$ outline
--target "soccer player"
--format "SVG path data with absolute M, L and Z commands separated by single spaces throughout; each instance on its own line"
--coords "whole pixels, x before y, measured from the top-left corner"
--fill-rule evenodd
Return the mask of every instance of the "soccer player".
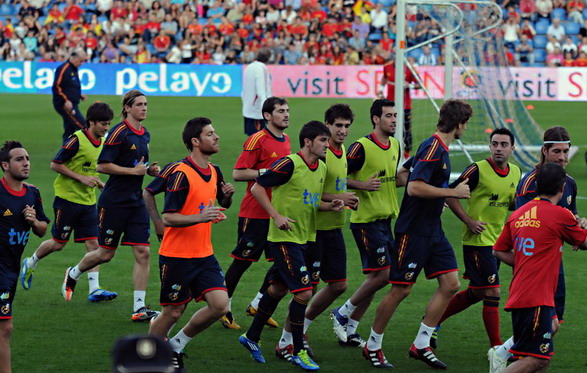
M 547 129 L 543 136 L 543 145 L 541 151 L 541 159 L 536 169 L 526 174 L 519 183 L 516 193 L 516 209 L 537 197 L 536 190 L 536 180 L 537 168 L 541 165 L 547 163 L 555 163 L 564 168 L 569 163 L 568 156 L 571 146 L 570 137 L 567 131 L 564 127 L 557 126 Z M 576 205 L 577 187 L 575 180 L 567 173 L 562 197 L 557 204 L 562 207 L 566 208 L 573 213 L 583 228 L 587 227 L 587 223 L 584 218 L 579 218 Z M 514 338 L 510 338 L 500 346 L 495 347 L 489 350 L 488 355 L 491 369 L 495 369 L 496 372 L 505 368 L 510 351 L 514 343 Z M 566 290 L 564 272 L 564 268 L 561 259 L 561 264 L 555 297 L 556 324 L 563 321 L 564 314 Z
M 347 154 L 348 168 L 348 188 L 354 190 L 360 202 L 357 210 L 351 211 L 350 226 L 360 254 L 365 281 L 343 305 L 330 311 L 334 329 L 340 344 L 363 348 L 366 342 L 357 333 L 358 324 L 371 303 L 376 292 L 388 283 L 390 263 L 389 253 L 393 244 L 393 237 L 391 229 L 391 220 L 396 218 L 399 211 L 396 188 L 398 184 L 396 180 L 397 169 L 400 158 L 400 146 L 398 140 L 394 139 L 397 112 L 394 102 L 386 99 L 378 99 L 372 105 L 370 111 L 373 132 L 352 144 Z
M 103 189 L 104 185 L 100 179 L 96 170 L 98 157 L 103 147 L 103 139 L 109 128 L 114 113 L 108 104 L 101 102 L 96 102 L 88 108 L 86 116 L 89 128 L 74 132 L 64 144 L 51 163 L 51 169 L 59 174 L 54 183 L 55 197 L 53 206 L 55 215 L 55 221 L 52 228 L 52 238 L 43 242 L 37 249 L 32 256 L 24 259 L 22 263 L 21 284 L 27 290 L 32 286 L 33 274 L 40 260 L 53 252 L 62 250 L 66 245 L 71 235 L 75 234 L 75 242 L 84 242 L 88 253 L 98 249 L 98 216 L 96 206 L 96 199 L 95 188 Z M 102 289 L 99 285 L 99 266 L 88 270 L 89 290 L 88 299 L 92 302 L 111 300 L 117 297 L 117 293 Z
M 31 184 L 23 183 L 29 178 L 30 168 L 30 161 L 28 153 L 18 141 L 6 141 L 0 149 L 0 165 L 4 174 L 0 182 L 0 212 L 3 216 L 0 220 L 0 371 L 4 373 L 11 373 L 11 359 L 10 340 L 13 329 L 12 310 L 19 274 L 21 256 L 29 239 L 31 228 L 35 235 L 42 237 L 46 232 L 49 220 L 45 215 L 39 190 Z
M 515 342 L 510 350 L 514 355 L 523 357 L 506 368 L 504 372 L 545 372 L 553 354 L 553 336 L 558 325 L 552 321 L 556 318 L 555 295 L 560 269 L 564 242 L 582 249 L 587 249 L 587 231 L 581 228 L 575 216 L 567 209 L 557 205 L 564 195 L 564 186 L 567 179 L 564 169 L 560 165 L 553 163 L 545 163 L 538 167 L 535 173 L 535 192 L 538 197 L 522 206 L 510 216 L 494 247 L 494 253 L 498 259 L 513 267 L 514 272 L 506 305 L 506 311 L 512 312 L 512 322 Z
M 168 181 L 175 169 L 182 161 L 175 161 L 177 162 L 172 162 L 164 166 L 143 191 L 143 198 L 150 217 L 153 222 L 159 242 L 162 241 L 164 234 L 165 226 L 158 210 L 155 198 L 156 195 L 166 191 Z
M 470 198 L 470 192 L 467 178 L 454 188 L 447 188 L 450 175 L 449 145 L 455 139 L 459 139 L 466 129 L 467 123 L 472 115 L 472 107 L 462 100 L 451 99 L 444 102 L 441 108 L 435 134 L 420 145 L 411 163 L 407 184 L 395 229 L 396 236 L 391 257 L 392 268 L 388 279 L 392 285 L 391 289 L 378 306 L 370 336 L 362 354 L 376 367 L 387 368 L 393 367 L 386 359 L 381 348 L 384 330 L 399 305 L 409 294 L 423 268 L 428 279 L 437 279 L 438 287 L 428 304 L 417 335 L 409 351 L 409 356 L 438 369 L 446 369 L 446 364 L 437 359 L 430 346 L 430 337 L 454 294 L 458 291 L 460 285 L 457 274 L 457 267 L 455 254 L 442 229 L 440 216 L 444 206 L 445 198 Z
M 291 154 L 290 138 L 283 132 L 289 127 L 289 108 L 286 100 L 278 97 L 269 97 L 263 104 L 263 115 L 267 123 L 267 127 L 249 137 L 244 143 L 243 150 L 236 162 L 233 172 L 233 180 L 238 181 L 247 181 L 246 191 L 239 210 L 237 245 L 231 254 L 233 261 L 226 272 L 226 283 L 229 299 L 229 312 L 220 320 L 225 327 L 235 329 L 240 329 L 231 311 L 231 299 L 241 277 L 253 262 L 257 262 L 264 251 L 268 261 L 273 261 L 268 251 L 267 238 L 270 222 L 270 216 L 260 205 L 251 193 L 251 189 L 257 177 L 261 175 L 277 160 Z M 255 315 L 260 299 L 269 286 L 268 279 L 266 275 L 263 283 L 256 296 L 246 308 L 247 314 L 251 316 Z M 277 322 L 270 317 L 267 324 L 272 327 L 278 327 Z M 271 196 L 270 189 L 267 189 L 268 196 Z
M 308 353 L 312 355 L 306 336 L 309 325 L 337 299 L 347 288 L 346 273 L 346 249 L 343 235 L 341 229 L 346 220 L 346 214 L 344 210 L 339 212 L 325 211 L 319 211 L 316 218 L 317 224 L 316 241 L 309 243 L 306 252 L 306 265 L 311 274 L 311 281 L 315 292 L 321 279 L 326 282 L 326 286 L 313 296 L 312 301 L 306 310 L 303 333 Z M 328 201 L 336 198 L 343 200 L 346 206 L 356 209 L 360 200 L 355 194 L 347 191 L 346 185 L 347 175 L 347 162 L 344 141 L 348 135 L 350 127 L 354 119 L 354 115 L 350 107 L 345 104 L 334 104 L 325 111 L 325 123 L 330 131 L 329 144 L 325 160 L 327 170 L 322 199 Z M 293 341 L 289 324 L 287 325 L 276 347 L 276 356 L 290 361 L 293 351 Z
M 65 62 L 56 68 L 54 78 L 52 89 L 54 108 L 63 119 L 64 132 L 63 137 L 64 143 L 75 131 L 86 128 L 86 121 L 79 109 L 78 105 L 81 100 L 85 100 L 86 95 L 81 93 L 81 84 L 78 73 L 79 67 L 87 60 L 87 56 L 83 48 L 76 48 L 71 54 L 69 59 Z
M 414 75 L 408 67 L 404 65 L 404 147 L 404 157 L 405 159 L 409 158 L 412 147 L 412 134 L 411 130 L 412 108 L 412 102 L 410 93 L 410 89 L 420 89 L 421 87 Z M 384 65 L 383 69 L 383 73 L 378 96 L 382 98 L 385 97 L 390 100 L 395 100 L 395 63 L 393 60 Z M 384 97 L 384 91 L 387 86 L 387 93 Z
M 159 313 L 145 306 L 146 289 L 149 275 L 149 217 L 142 196 L 142 183 L 145 174 L 156 176 L 161 169 L 155 162 L 148 167 L 150 134 L 141 124 L 147 117 L 147 100 L 144 94 L 137 90 L 131 90 L 124 95 L 122 102 L 122 122 L 113 127 L 110 132 L 98 159 L 97 171 L 111 175 L 100 196 L 98 203 L 99 231 L 98 236 L 99 248 L 86 254 L 76 266 L 67 268 L 62 288 L 62 294 L 65 300 L 71 300 L 77 282 L 81 274 L 100 264 L 110 261 L 114 256 L 122 236 L 122 245 L 132 246 L 135 259 L 133 274 L 134 289 L 134 305 L 131 317 L 134 322 L 148 321 Z
M 207 305 L 196 312 L 187 323 L 169 342 L 174 354 L 174 364 L 177 371 L 184 371 L 183 349 L 193 337 L 214 323 L 228 311 L 228 299 L 221 268 L 214 255 L 211 239 L 212 225 L 225 219 L 222 209 L 230 207 L 235 189 L 233 185 L 225 182 L 220 169 L 210 162 L 210 157 L 219 151 L 218 138 L 210 119 L 201 117 L 190 119 L 186 124 L 182 134 L 183 142 L 191 154 L 177 164 L 167 183 L 163 220 L 166 227 L 159 253 L 159 261 L 161 285 L 160 302 L 163 307 L 160 315 L 153 320 L 149 334 L 164 338 L 172 326 L 180 319 L 190 300 L 205 300 Z M 213 205 L 216 199 L 221 207 Z
M 450 187 L 456 186 L 467 179 L 471 194 L 466 212 L 458 199 L 447 198 L 447 204 L 459 219 L 465 223 L 463 231 L 463 254 L 465 266 L 464 278 L 469 279 L 468 288 L 456 294 L 449 304 L 436 329 L 448 318 L 466 309 L 479 301 L 483 301 L 482 317 L 491 346 L 501 345 L 499 312 L 500 286 L 497 261 L 492 252 L 492 248 L 500 233 L 509 211 L 514 205 L 516 188 L 521 178 L 521 171 L 519 167 L 508 162 L 515 149 L 514 137 L 511 131 L 502 127 L 493 130 L 489 137 L 490 141 L 489 147 L 490 155 L 487 159 L 471 164 Z M 437 334 L 432 334 L 431 347 L 436 348 Z
M 271 217 L 268 238 L 270 251 L 274 259 L 272 282 L 260 301 L 257 313 L 248 331 L 239 338 L 239 342 L 248 350 L 255 361 L 265 363 L 259 344 L 263 327 L 289 289 L 293 296 L 289 309 L 289 315 L 294 347 L 291 363 L 306 370 L 318 370 L 318 366 L 310 357 L 304 348 L 303 337 L 304 316 L 307 304 L 312 296 L 312 288 L 310 274 L 305 264 L 304 251 L 308 242 L 316 239 L 316 213 L 318 209 L 340 211 L 344 205 L 342 200 L 334 199 L 330 202 L 320 201 L 326 175 L 326 166 L 319 158 L 325 158 L 330 132 L 322 122 L 312 121 L 305 124 L 300 132 L 299 139 L 301 151 L 276 161 L 256 182 L 251 189 L 252 194 Z M 272 200 L 268 197 L 266 188 L 272 188 Z

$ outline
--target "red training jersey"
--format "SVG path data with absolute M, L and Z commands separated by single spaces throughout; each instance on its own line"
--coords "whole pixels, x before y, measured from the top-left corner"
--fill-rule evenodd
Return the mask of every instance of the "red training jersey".
M 395 83 L 395 64 L 392 62 L 384 65 L 383 72 L 388 81 L 387 90 L 387 98 L 393 101 L 395 100 L 395 85 L 390 83 Z M 404 110 L 411 110 L 412 106 L 410 91 L 409 87 L 405 87 L 404 92 Z M 405 81 L 409 83 L 417 83 L 417 81 L 412 73 L 406 65 L 404 68 Z
M 283 138 L 276 138 L 268 129 L 263 129 L 250 136 L 244 143 L 243 150 L 236 162 L 234 169 L 253 169 L 258 170 L 268 168 L 277 160 L 291 154 L 291 149 L 289 137 L 284 134 Z M 243 218 L 266 219 L 270 218 L 266 211 L 259 205 L 257 201 L 251 193 L 250 190 L 255 181 L 249 181 L 247 187 L 246 192 L 241 204 L 238 216 Z M 267 194 L 271 197 L 269 188 Z
M 509 295 L 505 308 L 509 309 L 526 308 L 541 306 L 549 306 L 554 307 L 554 296 L 557 286 L 564 242 L 576 246 L 584 242 L 587 236 L 587 230 L 581 229 L 575 217 L 568 209 L 555 205 L 547 200 L 536 198 L 516 210 L 508 219 L 503 230 L 494 247 L 494 251 L 514 251 L 514 274 L 509 290 Z

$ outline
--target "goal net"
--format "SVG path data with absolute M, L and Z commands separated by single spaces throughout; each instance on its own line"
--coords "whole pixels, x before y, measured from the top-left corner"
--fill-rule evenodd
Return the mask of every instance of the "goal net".
M 451 156 L 454 172 L 460 171 L 469 163 L 487 157 L 489 134 L 495 127 L 508 127 L 515 136 L 515 161 L 525 170 L 531 169 L 539 160 L 542 141 L 542 131 L 522 101 L 516 96 L 514 91 L 506 89 L 513 79 L 509 66 L 513 61 L 513 55 L 504 45 L 501 28 L 503 16 L 502 10 L 493 1 L 466 1 L 422 0 L 414 2 L 400 0 L 397 7 L 405 5 L 407 27 L 412 36 L 406 40 L 414 40 L 419 28 L 425 27 L 434 31 L 425 33 L 426 40 L 420 39 L 406 44 L 404 49 L 397 49 L 396 61 L 402 57 L 407 67 L 417 72 L 424 86 L 429 88 L 414 92 L 416 98 L 412 110 L 412 129 L 415 146 L 433 133 L 442 100 L 450 97 L 466 99 L 475 111 L 462 140 L 451 144 Z M 432 68 L 416 65 L 420 54 L 429 48 L 445 67 Z M 444 81 L 443 89 L 434 86 L 430 81 Z M 398 7 L 398 28 L 401 24 Z M 439 30 L 438 36 L 434 30 Z

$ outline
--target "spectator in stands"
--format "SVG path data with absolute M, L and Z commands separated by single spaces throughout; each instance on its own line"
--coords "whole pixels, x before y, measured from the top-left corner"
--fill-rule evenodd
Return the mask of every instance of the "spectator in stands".
M 550 15 L 553 9 L 553 1 L 551 0 L 535 0 L 537 18 L 545 18 L 550 19 Z
M 161 33 L 155 37 L 153 41 L 153 46 L 155 50 L 156 54 L 156 55 L 159 59 L 163 59 L 167 54 L 169 51 L 171 47 L 171 40 L 169 36 Z
M 556 67 L 561 66 L 564 59 L 562 52 L 560 47 L 555 47 L 553 52 L 548 54 L 547 55 L 546 59 L 546 63 L 548 67 Z
M 505 45 L 510 49 L 514 49 L 519 40 L 520 28 L 514 17 L 509 16 L 503 26 L 503 37 Z
M 49 10 L 47 18 L 45 20 L 44 25 L 45 25 L 53 23 L 62 23 L 64 22 L 64 18 L 63 13 L 59 10 L 57 2 L 56 4 L 55 2 L 50 10 Z
M 287 5 L 285 9 L 281 11 L 281 19 L 285 21 L 288 24 L 292 24 L 294 21 L 297 15 L 296 13 L 291 6 Z
M 525 20 L 530 20 L 534 21 L 534 20 L 536 16 L 536 5 L 534 1 L 535 0 L 520 0 L 519 8 L 520 12 L 521 18 Z
M 561 43 L 565 35 L 565 30 L 561 23 L 559 18 L 554 18 L 551 25 L 548 27 L 547 32 L 547 36 L 554 36 L 554 38 Z
M 387 20 L 388 14 L 383 8 L 383 4 L 380 2 L 378 2 L 375 8 L 371 11 L 370 15 L 371 21 L 371 26 L 373 30 L 380 31 L 387 25 Z
M 66 5 L 63 11 L 63 13 L 65 20 L 65 24 L 68 25 L 74 24 L 79 18 L 79 17 L 84 15 L 84 10 L 79 6 L 72 1 L 74 0 L 66 0 Z
M 184 42 L 182 40 L 180 43 L 173 46 L 165 57 L 165 58 L 164 62 L 168 63 L 177 64 L 182 62 L 182 52 L 180 48 L 180 44 Z
M 581 38 L 586 37 L 587 37 L 587 18 L 586 21 L 585 19 L 582 27 L 581 27 L 579 31 L 579 35 Z
M 556 39 L 554 36 L 547 36 L 548 40 L 548 41 L 545 47 L 547 54 L 549 54 L 553 53 L 555 48 L 561 48 L 561 44 Z
M 146 47 L 143 41 L 144 40 L 139 40 L 139 42 L 137 46 L 137 50 L 136 54 L 132 57 L 132 62 L 140 64 L 149 63 L 153 62 L 152 61 L 152 57 L 150 52 Z
M 352 24 L 351 29 L 354 35 L 355 31 L 357 31 L 359 35 L 360 38 L 364 40 L 369 36 L 370 29 L 369 24 L 364 23 L 361 18 L 362 17 L 356 16 L 353 23 Z
M 105 15 L 110 20 L 111 10 L 113 6 L 113 0 L 96 0 L 96 6 L 97 14 L 98 16 Z
M 353 37 L 349 40 L 348 45 L 352 47 L 358 52 L 360 53 L 364 51 L 366 43 L 365 39 L 360 37 L 359 31 L 356 29 L 353 33 Z
M 581 67 L 587 67 L 587 51 L 580 50 L 582 51 L 579 52 L 579 56 L 575 61 L 575 62 L 574 66 Z
M 438 63 L 437 62 L 436 56 L 432 53 L 430 47 L 426 45 L 422 47 L 422 53 L 418 58 L 418 65 L 423 66 L 434 66 Z
M 578 54 L 578 48 L 576 44 L 575 44 L 570 36 L 566 36 L 565 39 L 564 43 L 562 44 L 561 49 L 564 55 L 566 52 L 570 52 L 573 58 L 576 58 Z
M 520 32 L 520 34 L 525 35 L 527 36 L 529 40 L 533 40 L 535 35 L 536 35 L 536 32 L 533 26 L 530 21 L 531 20 L 525 19 L 523 22 Z
M 566 7 L 567 11 L 567 20 L 578 23 L 583 24 L 584 21 L 582 13 L 585 7 L 584 0 L 569 0 Z
M 118 63 L 119 61 L 119 50 L 113 44 L 112 40 L 109 36 L 107 39 L 107 43 L 106 47 L 102 50 L 100 57 L 100 62 L 105 63 Z
M 515 53 L 516 65 L 518 66 L 522 63 L 530 64 L 530 65 L 534 63 L 534 57 L 533 50 L 534 52 L 533 44 L 526 34 L 522 34 L 520 41 L 517 45 L 515 49 Z
M 288 45 L 288 48 L 283 54 L 285 64 L 290 65 L 296 65 L 299 59 L 302 55 L 296 48 L 294 43 L 293 42 Z
M 571 52 L 567 51 L 565 52 L 563 52 L 564 59 L 562 65 L 564 67 L 570 67 L 575 66 L 575 62 L 576 62 Z

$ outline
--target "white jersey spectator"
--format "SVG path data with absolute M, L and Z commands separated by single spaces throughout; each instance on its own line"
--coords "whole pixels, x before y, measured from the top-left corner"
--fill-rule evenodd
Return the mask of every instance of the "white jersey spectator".
M 271 88 L 271 76 L 266 64 L 270 58 L 271 52 L 267 49 L 262 48 L 257 55 L 257 59 L 245 68 L 243 76 L 243 88 L 241 96 L 243 105 L 242 112 L 245 119 L 245 132 L 249 135 L 255 132 L 253 128 L 247 128 L 247 120 L 251 121 L 258 120 L 263 120 L 262 109 L 263 102 L 272 95 Z
M 563 39 L 565 35 L 565 30 L 563 26 L 561 25 L 560 20 L 559 18 L 554 18 L 552 24 L 548 27 L 547 31 L 547 35 L 549 36 L 553 36 L 555 37 L 557 41 L 562 42 Z

